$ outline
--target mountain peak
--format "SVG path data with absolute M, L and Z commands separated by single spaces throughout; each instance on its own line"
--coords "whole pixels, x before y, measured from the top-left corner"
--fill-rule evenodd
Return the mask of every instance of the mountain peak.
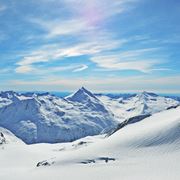
M 80 92 L 85 93 L 91 96 L 96 97 L 93 95 L 94 94 L 90 92 L 90 91 L 83 87 L 82 87 L 76 92 Z
M 150 92 L 144 91 L 136 95 L 136 98 L 141 102 L 145 103 L 150 100 L 155 99 L 157 99 L 159 96 L 157 94 Z
M 86 91 L 88 90 L 86 88 L 82 86 L 80 89 Z
M 143 96 L 150 96 L 157 97 L 158 95 L 152 92 L 142 91 L 144 92 L 142 92 L 138 95 Z
M 73 94 L 65 98 L 72 101 L 81 102 L 83 102 L 91 99 L 92 101 L 92 99 L 99 100 L 92 94 L 94 93 L 92 93 L 85 88 L 83 87 L 80 88 L 80 89 Z

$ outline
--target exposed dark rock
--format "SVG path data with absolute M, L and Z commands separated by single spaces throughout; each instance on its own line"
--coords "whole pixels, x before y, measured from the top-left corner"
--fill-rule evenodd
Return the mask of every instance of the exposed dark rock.
M 55 163 L 53 162 L 48 162 L 47 160 L 43 160 L 45 161 L 38 162 L 36 166 L 36 167 L 45 166 L 50 166 Z
M 105 157 L 98 157 L 100 158 L 92 159 L 88 159 L 81 162 L 79 163 L 84 164 L 92 164 L 93 162 L 93 164 L 97 162 L 98 163 L 99 162 L 103 162 L 108 163 L 110 161 L 115 161 L 116 159 L 115 158 Z
M 6 142 L 6 140 L 3 133 L 1 131 L 0 134 L 0 145 L 7 143 Z
M 115 129 L 111 130 L 107 135 L 107 137 L 111 136 L 113 134 L 124 127 L 130 124 L 132 124 L 140 121 L 146 118 L 151 116 L 151 114 L 145 114 L 143 115 L 135 116 L 128 119 L 119 124 L 118 125 Z
M 171 106 L 167 108 L 167 110 L 172 109 L 174 109 L 178 107 L 180 105 L 175 105 L 177 106 Z
M 86 164 L 94 163 L 97 162 L 93 159 L 89 159 L 81 162 L 79 163 Z
M 98 157 L 98 160 L 105 161 L 107 163 L 110 161 L 115 161 L 115 158 L 104 157 L 100 157 L 99 159 Z

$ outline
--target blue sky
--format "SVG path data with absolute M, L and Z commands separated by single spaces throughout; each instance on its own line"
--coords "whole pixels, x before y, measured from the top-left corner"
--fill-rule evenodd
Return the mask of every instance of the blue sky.
M 147 91 L 174 93 L 180 93 L 180 25 L 179 21 L 180 17 L 180 0 L 75 0 L 8 0 L 0 0 L 0 90 L 36 91 L 73 91 L 79 87 L 84 86 L 96 92 L 133 92 L 146 90 Z

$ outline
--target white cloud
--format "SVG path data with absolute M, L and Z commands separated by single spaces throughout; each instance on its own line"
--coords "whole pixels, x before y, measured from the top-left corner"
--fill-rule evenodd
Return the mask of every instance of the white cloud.
M 138 49 L 125 51 L 121 53 L 120 54 L 121 58 L 125 59 L 124 58 L 130 59 L 128 58 L 132 59 L 135 58 L 144 54 L 149 54 L 150 53 L 151 54 L 159 50 L 161 48 L 144 48 L 142 49 Z
M 87 65 L 82 65 L 82 66 L 72 71 L 74 72 L 78 72 L 86 70 L 88 67 Z
M 80 19 L 60 20 L 62 21 L 56 20 L 50 20 L 34 19 L 30 19 L 31 22 L 36 24 L 40 26 L 46 33 L 45 37 L 48 38 L 52 38 L 58 36 L 67 35 L 71 35 L 82 32 L 82 31 L 86 30 L 86 23 L 84 22 Z
M 33 72 L 35 70 L 32 66 L 28 65 L 24 65 L 17 67 L 15 70 L 16 73 L 19 73 L 24 74 Z
M 123 12 L 132 8 L 131 4 L 135 2 L 137 2 L 137 0 L 113 0 L 115 1 L 109 0 L 102 0 L 104 1 L 98 0 L 85 0 L 87 1 L 82 0 L 76 1 L 78 0 L 64 0 L 65 3 L 67 8 L 71 9 L 71 11 L 75 12 L 75 14 L 85 18 L 87 22 L 90 21 L 90 24 L 96 24 L 103 20 L 104 19 Z
M 94 31 L 100 31 L 102 30 L 102 26 L 108 19 L 109 18 L 115 15 L 120 14 L 132 8 L 131 4 L 135 4 L 133 3 L 138 1 L 136 0 L 120 0 L 116 1 L 106 0 L 101 1 L 97 0 L 85 0 L 87 1 L 79 0 L 64 0 L 59 4 L 58 0 L 57 2 L 57 6 L 62 6 L 62 2 L 64 7 L 65 11 L 67 12 L 62 15 L 60 12 L 58 17 L 58 11 L 56 17 L 52 19 L 53 18 L 42 19 L 44 18 L 37 18 L 37 17 L 28 19 L 30 22 L 36 25 L 43 30 L 44 30 L 46 39 L 47 38 L 52 38 L 60 36 L 68 35 L 73 36 L 81 36 L 85 33 L 90 33 Z
M 23 73 L 23 69 L 30 70 L 29 66 L 34 65 L 34 66 L 39 63 L 48 63 L 54 61 L 61 61 L 64 59 L 62 58 L 71 57 L 75 57 L 85 55 L 94 55 L 100 53 L 104 51 L 109 51 L 113 49 L 115 49 L 121 46 L 128 41 L 125 39 L 115 40 L 111 39 L 111 34 L 110 36 L 107 32 L 106 34 L 101 34 L 98 38 L 89 40 L 89 41 L 84 40 L 83 42 L 78 43 L 74 45 L 66 45 L 63 47 L 61 47 L 61 44 L 52 44 L 44 46 L 42 46 L 39 50 L 35 50 L 26 55 L 20 60 L 15 64 L 19 67 L 17 67 L 16 72 L 20 72 Z
M 141 49 L 121 52 L 117 52 L 114 54 L 110 53 L 112 54 L 93 56 L 91 59 L 92 62 L 96 63 L 98 67 L 109 70 L 135 70 L 143 72 L 147 72 L 151 71 L 154 67 L 154 65 L 160 64 L 161 62 L 158 58 L 158 60 L 147 58 L 147 53 L 152 53 L 159 49 L 156 48 L 151 48 L 147 49 Z
M 61 61 L 68 57 L 75 57 L 83 55 L 87 55 L 91 56 L 90 60 L 98 66 L 96 67 L 106 70 L 135 70 L 143 72 L 149 72 L 153 70 L 157 70 L 156 65 L 161 63 L 159 59 L 157 60 L 153 58 L 147 56 L 148 53 L 152 53 L 158 50 L 158 48 L 152 48 L 132 50 L 127 51 L 118 53 L 116 52 L 109 54 L 110 51 L 116 50 L 126 43 L 136 40 L 141 41 L 147 40 L 150 37 L 139 35 L 125 39 L 120 39 L 115 37 L 112 32 L 108 32 L 101 27 L 101 22 L 103 25 L 103 21 L 115 15 L 123 13 L 132 8 L 131 3 L 137 2 L 137 0 L 123 0 L 115 1 L 105 0 L 101 1 L 97 0 L 89 0 L 85 1 L 81 0 L 78 1 L 74 0 L 65 0 L 60 3 L 64 3 L 66 11 L 71 13 L 65 19 L 63 16 L 57 17 L 53 19 L 49 17 L 48 19 L 36 18 L 31 18 L 30 22 L 36 24 L 46 32 L 44 37 L 49 38 L 55 38 L 61 36 L 74 36 L 78 43 L 74 45 L 70 40 L 62 44 L 49 45 L 41 47 L 37 50 L 31 52 L 17 63 L 18 66 L 16 70 L 17 73 L 28 73 L 38 69 L 37 63 L 45 63 L 48 65 L 49 62 L 56 61 Z M 82 67 L 78 67 L 77 69 L 72 69 L 73 72 L 76 72 L 87 69 L 86 64 Z M 44 74 L 47 71 L 41 70 Z M 54 72 L 55 68 L 50 70 Z M 158 69 L 166 69 L 162 67 Z M 71 68 L 71 64 L 69 67 Z
M 97 54 L 99 54 L 120 48 L 124 44 L 132 39 L 117 39 L 112 32 L 108 32 L 100 26 L 107 21 L 107 19 L 115 15 L 120 14 L 132 8 L 131 3 L 137 2 L 137 0 L 123 0 L 115 1 L 105 0 L 101 1 L 97 0 L 89 0 L 85 1 L 81 0 L 77 1 L 73 0 L 65 0 L 60 3 L 64 3 L 64 6 L 67 12 L 70 12 L 66 18 L 62 16 L 54 18 L 45 19 L 39 18 L 32 18 L 28 20 L 32 23 L 38 26 L 45 31 L 44 38 L 53 38 L 61 36 L 74 36 L 80 42 L 73 46 L 70 41 L 65 43 L 65 45 L 58 44 L 56 48 L 52 48 L 50 44 L 48 48 L 40 48 L 40 50 L 33 52 L 26 56 L 16 64 L 21 68 L 20 66 L 29 65 L 44 62 L 48 63 L 49 61 L 60 60 L 66 57 L 74 57 L 84 55 L 89 55 L 94 56 L 91 60 L 96 63 L 99 67 L 107 69 L 108 68 L 116 70 L 117 69 L 131 69 L 133 68 L 142 71 L 147 71 L 151 66 L 152 62 L 141 61 L 141 66 L 134 62 L 118 62 L 116 59 L 116 63 L 113 64 L 109 62 L 114 58 L 107 60 L 107 58 L 102 62 Z
M 52 74 L 58 72 L 66 71 L 77 72 L 83 71 L 87 69 L 88 67 L 87 65 L 81 64 L 80 65 L 76 64 L 74 65 L 59 66 L 49 67 L 38 66 L 28 65 L 24 65 L 20 66 L 15 69 L 15 72 L 21 74 L 26 74 L 41 75 L 46 76 L 44 75 Z
M 151 48 L 131 50 L 119 52 L 109 53 L 111 50 L 121 47 L 121 46 L 129 41 L 125 39 L 115 40 L 109 40 L 109 37 L 102 36 L 95 40 L 87 42 L 83 42 L 75 45 L 71 45 L 64 47 L 60 48 L 60 44 L 56 44 L 44 46 L 38 50 L 33 51 L 28 55 L 18 62 L 17 63 L 18 66 L 16 70 L 17 73 L 25 73 L 31 70 L 33 70 L 30 66 L 34 65 L 35 67 L 37 63 L 48 63 L 54 61 L 63 61 L 64 58 L 71 57 L 75 57 L 83 55 L 89 55 L 92 57 L 89 59 L 99 67 L 105 70 L 135 70 L 143 72 L 149 72 L 155 69 L 166 69 L 162 67 L 160 68 L 155 68 L 154 66 L 163 62 L 159 59 L 151 58 L 151 54 L 153 54 L 160 49 L 158 48 Z
M 46 62 L 50 59 L 48 59 L 49 53 L 44 51 L 40 52 L 38 53 L 40 54 L 36 54 L 32 53 L 32 55 L 25 57 L 20 61 L 16 63 L 18 64 L 16 65 L 22 66 L 29 65 L 41 62 Z

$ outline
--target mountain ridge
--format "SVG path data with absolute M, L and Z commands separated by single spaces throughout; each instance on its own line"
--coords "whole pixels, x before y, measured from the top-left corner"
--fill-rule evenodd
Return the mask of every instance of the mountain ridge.
M 11 101 L 7 104 L 2 105 L 0 109 L 0 126 L 5 127 L 10 130 L 24 141 L 29 144 L 33 143 L 46 142 L 54 143 L 59 142 L 67 142 L 71 141 L 90 135 L 96 135 L 109 130 L 110 128 L 114 127 L 117 123 L 112 113 L 106 110 L 103 104 L 93 95 L 88 91 L 82 88 L 74 94 L 76 94 L 76 98 L 80 91 L 80 95 L 85 94 L 85 98 L 81 97 L 83 101 L 78 103 L 75 99 L 61 98 L 49 94 L 37 95 L 36 94 L 25 96 L 25 94 L 21 95 L 17 94 L 17 99 L 15 100 L 12 98 L 1 98 Z

